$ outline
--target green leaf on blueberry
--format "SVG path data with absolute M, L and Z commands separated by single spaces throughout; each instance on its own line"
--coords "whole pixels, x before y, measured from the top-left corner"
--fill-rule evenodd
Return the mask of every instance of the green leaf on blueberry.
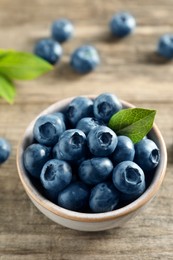
M 144 135 L 145 137 L 151 129 L 153 125 L 154 119 L 156 114 L 156 110 L 152 110 L 140 108 L 131 108 L 127 109 L 124 109 L 118 112 L 111 117 L 109 121 L 108 126 L 113 130 L 114 130 L 117 135 L 124 135 L 129 137 L 133 142 L 134 143 L 136 143 L 143 139 Z
M 53 69 L 53 66 L 46 61 L 41 58 L 36 56 L 36 55 L 29 53 L 16 51 L 14 50 L 6 50 L 0 49 L 0 97 L 4 98 L 7 102 L 12 103 L 13 103 L 15 95 L 15 88 L 13 83 L 12 80 L 32 80 Z

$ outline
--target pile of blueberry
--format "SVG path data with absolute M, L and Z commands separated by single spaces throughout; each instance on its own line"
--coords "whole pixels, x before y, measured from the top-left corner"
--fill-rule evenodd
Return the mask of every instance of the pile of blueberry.
M 112 115 L 123 109 L 122 105 L 118 98 L 114 95 L 109 93 L 103 93 L 93 100 L 89 98 L 80 96 L 73 99 L 63 111 L 59 111 L 38 117 L 34 125 L 33 132 L 34 142 L 27 147 L 24 152 L 23 157 L 24 166 L 32 180 L 38 182 L 41 186 L 45 196 L 51 201 L 59 206 L 73 211 L 98 213 L 111 211 L 129 203 L 138 198 L 144 192 L 152 178 L 160 159 L 160 153 L 156 144 L 146 136 L 138 143 L 134 145 L 130 138 L 126 136 L 117 136 L 115 132 L 107 126 L 108 122 Z
M 51 29 L 51 37 L 49 38 L 43 39 L 38 42 L 35 47 L 34 52 L 36 55 L 44 59 L 53 65 L 59 61 L 60 61 L 61 57 L 63 53 L 61 44 L 73 37 L 74 31 L 74 27 L 71 21 L 67 19 L 60 19 L 53 22 Z M 82 45 L 75 50 L 72 54 L 70 60 L 70 64 L 73 69 L 78 73 L 83 74 L 88 73 L 95 69 L 100 63 L 100 58 L 98 53 L 95 47 L 91 45 Z M 136 22 L 134 17 L 130 13 L 126 12 L 120 12 L 113 15 L 109 23 L 109 28 L 113 36 L 120 38 L 125 37 L 133 32 L 136 26 Z M 164 34 L 159 40 L 157 48 L 157 53 L 163 57 L 167 59 L 173 58 L 173 34 Z

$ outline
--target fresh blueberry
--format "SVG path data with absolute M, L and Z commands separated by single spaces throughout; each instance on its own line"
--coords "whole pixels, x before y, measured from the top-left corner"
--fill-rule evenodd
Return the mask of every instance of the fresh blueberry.
M 92 117 L 85 117 L 81 119 L 80 119 L 78 123 L 77 124 L 76 128 L 81 130 L 86 134 L 84 135 L 88 135 L 89 132 L 96 127 L 101 125 L 105 125 L 103 123 Z
M 54 21 L 52 25 L 51 32 L 52 30 L 52 35 L 53 39 L 61 43 L 62 43 L 68 40 L 73 36 L 74 30 L 73 24 L 67 19 L 61 19 Z
M 66 130 L 60 137 L 58 143 L 54 146 L 53 150 L 53 154 L 54 158 L 67 161 L 77 161 L 85 157 L 86 149 L 86 137 L 84 133 L 80 130 L 76 129 L 69 129 L 71 130 Z
M 82 117 L 87 117 L 92 115 L 93 111 L 93 102 L 90 98 L 80 96 L 73 99 L 68 106 L 66 111 L 66 115 L 68 119 L 73 126 L 77 126 L 76 125 L 80 119 L 84 118 Z
M 165 58 L 169 59 L 173 58 L 173 34 L 166 34 L 162 36 L 161 36 L 158 43 L 157 50 L 158 53 Z
M 36 45 L 34 51 L 35 54 L 45 60 L 54 65 L 56 63 L 59 61 L 62 55 L 62 48 L 60 44 L 54 40 L 52 39 L 41 39 Z
M 112 183 L 107 182 L 103 182 L 98 184 L 91 190 L 91 193 L 89 201 L 89 205 L 93 213 L 99 213 L 111 211 L 115 209 L 119 201 L 119 193 Z
M 72 54 L 70 63 L 73 69 L 77 72 L 81 74 L 85 74 L 90 72 L 96 68 L 99 65 L 100 61 L 99 55 L 96 49 L 92 46 L 88 45 L 84 45 L 76 49 Z
M 25 151 L 24 150 L 23 159 L 24 165 L 26 169 L 33 177 L 40 178 L 41 171 L 43 166 L 50 158 L 50 148 L 40 144 L 31 144 L 31 145 L 27 147 Z
M 124 37 L 128 35 L 133 32 L 136 26 L 136 22 L 134 17 L 129 13 L 125 12 L 122 12 L 115 14 L 112 18 L 109 25 L 110 27 L 110 29 L 113 35 L 119 37 Z
M 76 182 L 72 183 L 59 193 L 58 198 L 58 205 L 66 209 L 74 211 L 81 212 L 86 211 L 87 207 L 88 209 L 88 204 L 90 192 L 89 188 L 83 183 L 79 182 Z
M 160 159 L 160 153 L 159 149 L 155 143 L 151 140 L 147 138 L 146 138 L 135 144 L 135 162 L 142 168 L 144 172 L 149 172 L 153 170 L 159 163 Z
M 111 129 L 106 126 L 99 126 L 90 131 L 87 137 L 88 145 L 90 151 L 93 155 L 101 157 L 105 157 L 111 154 L 115 149 L 117 145 L 118 140 L 116 134 Z
M 112 115 L 116 113 L 120 110 L 122 109 L 122 105 L 118 98 L 114 95 L 109 93 L 104 93 L 100 95 L 94 100 L 93 111 L 94 109 L 94 115 L 98 120 L 102 120 L 107 123 L 112 116 Z
M 130 138 L 126 136 L 118 136 L 118 142 L 116 147 L 113 153 L 112 152 L 111 158 L 114 164 L 117 164 L 123 161 L 133 161 L 134 159 L 135 154 L 135 150 L 134 145 Z
M 145 188 L 145 176 L 143 170 L 135 163 L 131 161 L 123 161 L 116 166 L 113 171 L 113 175 L 112 177 L 113 183 L 118 190 L 124 194 L 125 194 L 126 197 L 129 197 L 129 199 L 137 198 L 138 197 L 144 192 Z
M 66 127 L 64 121 L 63 119 L 62 121 L 62 117 L 57 114 L 47 114 L 49 115 L 44 115 L 38 118 L 35 123 L 34 127 L 33 132 L 35 138 L 38 142 L 47 146 L 51 146 L 57 143 L 60 135 L 65 131 Z
M 91 158 L 93 159 L 86 160 L 82 162 L 78 170 L 78 172 L 80 179 L 84 182 L 89 185 L 95 185 L 106 180 L 110 175 L 113 169 L 113 165 L 111 161 L 107 158 Z
M 40 179 L 43 186 L 49 199 L 53 200 L 51 201 L 56 201 L 58 197 L 58 193 L 68 185 L 69 185 L 72 179 L 72 171 L 70 165 L 66 162 L 61 160 L 53 159 L 48 161 L 47 161 L 43 167 L 41 172 Z
M 11 146 L 9 142 L 5 139 L 4 138 L 0 138 L 0 164 L 4 163 L 9 157 L 10 155 L 11 150 Z

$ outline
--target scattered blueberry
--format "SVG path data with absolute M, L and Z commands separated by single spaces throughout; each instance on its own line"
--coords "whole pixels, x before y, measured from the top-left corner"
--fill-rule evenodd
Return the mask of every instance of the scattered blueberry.
M 89 194 L 90 194 L 89 188 L 83 183 L 79 182 L 75 182 L 73 183 L 72 183 L 67 187 L 59 193 L 58 200 L 58 205 L 69 210 L 80 212 L 85 211 L 88 207 Z
M 86 137 L 84 133 L 80 130 L 76 129 L 69 129 L 71 130 L 66 130 L 60 137 L 58 143 L 54 146 L 53 150 L 53 154 L 54 158 L 67 161 L 76 161 L 81 159 L 85 156 L 86 150 Z
M 110 29 L 113 35 L 119 37 L 124 37 L 128 35 L 133 32 L 136 26 L 136 22 L 134 17 L 129 13 L 125 12 L 120 12 L 116 14 L 112 17 L 112 18 L 109 25 L 110 27 Z
M 93 101 L 90 99 L 86 97 L 79 96 L 79 97 L 74 98 L 70 103 L 67 108 L 66 113 L 68 119 L 73 126 L 75 126 L 78 122 L 78 121 L 84 117 L 87 117 L 92 116 L 93 110 Z
M 60 160 L 54 159 L 50 159 L 52 160 L 47 161 L 44 165 L 41 172 L 40 179 L 43 186 L 46 191 L 47 196 L 53 201 L 56 201 L 58 197 L 58 193 L 67 186 L 71 182 L 72 178 L 72 171 L 70 166 L 67 162 Z
M 114 164 L 117 164 L 123 161 L 133 161 L 134 159 L 135 154 L 135 150 L 134 145 L 130 138 L 126 136 L 118 136 L 118 142 L 116 147 L 112 155 L 111 154 L 111 158 Z
M 81 180 L 85 183 L 89 185 L 95 185 L 106 180 L 110 175 L 113 169 L 113 165 L 111 161 L 107 158 L 91 158 L 93 159 L 86 160 L 82 162 L 78 170 L 78 173 Z
M 73 36 L 74 30 L 73 24 L 67 19 L 59 19 L 53 22 L 51 32 L 52 30 L 52 35 L 53 39 L 61 43 L 62 43 L 68 40 Z
M 24 165 L 26 169 L 33 177 L 40 178 L 41 171 L 43 166 L 50 158 L 50 152 L 51 152 L 50 148 L 47 147 L 43 145 L 34 143 L 34 144 L 29 145 L 24 152 L 23 157 L 23 159 Z
M 104 125 L 103 123 L 92 117 L 85 117 L 81 119 L 80 119 L 77 124 L 76 127 L 76 128 L 81 130 L 86 134 L 84 135 L 88 135 L 89 132 L 96 127 L 100 125 Z
M 147 138 L 146 138 L 135 144 L 135 162 L 142 168 L 144 172 L 148 172 L 155 168 L 159 163 L 160 159 L 160 153 L 159 149 L 155 143 L 151 140 Z
M 35 54 L 53 65 L 59 61 L 62 55 L 62 48 L 60 44 L 54 40 L 52 39 L 43 39 L 38 42 L 37 43 L 35 47 L 34 52 Z
M 89 201 L 89 205 L 93 213 L 99 213 L 111 211 L 115 209 L 119 201 L 119 193 L 112 183 L 107 182 L 103 182 L 96 185 L 91 191 L 91 193 Z
M 11 152 L 11 146 L 9 142 L 5 139 L 1 137 L 0 140 L 0 164 L 4 163 L 9 157 Z
M 114 131 L 113 131 L 109 128 L 106 126 L 99 126 L 90 131 L 87 137 L 88 145 L 90 151 L 93 155 L 101 157 L 105 157 L 111 154 L 115 149 L 117 145 L 117 137 Z
M 130 197 L 138 197 L 144 192 L 145 188 L 145 176 L 143 170 L 135 163 L 131 161 L 123 161 L 116 166 L 113 171 L 113 175 L 112 177 L 113 183 L 118 190 L 124 194 L 128 194 Z
M 169 59 L 173 58 L 173 34 L 166 34 L 162 36 L 161 36 L 159 40 L 157 48 L 157 52 L 162 56 L 167 59 Z
M 77 72 L 81 74 L 85 74 L 90 72 L 96 68 L 99 65 L 100 61 L 99 55 L 96 49 L 92 46 L 88 45 L 84 45 L 76 49 L 72 54 L 70 63 L 73 69 Z
M 102 120 L 107 123 L 112 116 L 112 115 L 116 113 L 122 109 L 122 105 L 118 98 L 114 95 L 109 93 L 104 93 L 100 95 L 94 100 L 93 111 L 94 109 L 94 115 L 98 120 Z
M 33 131 L 35 139 L 40 143 L 45 145 L 47 146 L 51 146 L 58 142 L 59 136 L 64 132 L 66 128 L 65 123 L 62 116 L 58 114 L 47 114 L 49 115 L 44 115 L 38 118 L 35 123 Z

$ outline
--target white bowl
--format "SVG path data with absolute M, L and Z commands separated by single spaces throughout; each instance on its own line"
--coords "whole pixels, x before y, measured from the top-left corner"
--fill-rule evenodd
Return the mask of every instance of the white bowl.
M 31 200 L 34 204 L 42 213 L 55 222 L 69 228 L 82 231 L 99 231 L 117 227 L 121 227 L 124 223 L 133 217 L 141 211 L 153 198 L 157 193 L 161 185 L 164 178 L 166 169 L 167 161 L 167 153 L 165 144 L 162 136 L 158 128 L 155 123 L 150 133 L 150 138 L 156 143 L 160 150 L 161 158 L 160 162 L 155 172 L 154 176 L 150 185 L 142 195 L 137 199 L 131 203 L 123 207 L 109 212 L 103 213 L 81 213 L 68 210 L 60 207 L 56 205 L 44 197 L 39 190 L 33 183 L 25 169 L 23 163 L 23 153 L 27 146 L 33 142 L 33 127 L 36 119 L 42 115 L 48 114 L 57 111 L 62 111 L 69 103 L 73 98 L 69 98 L 58 102 L 52 105 L 45 110 L 41 113 L 31 122 L 27 128 L 21 141 L 18 147 L 17 158 L 17 165 L 19 176 L 26 192 Z M 124 101 L 121 101 L 124 107 L 132 107 L 134 106 Z M 88 96 L 94 100 L 95 96 Z

